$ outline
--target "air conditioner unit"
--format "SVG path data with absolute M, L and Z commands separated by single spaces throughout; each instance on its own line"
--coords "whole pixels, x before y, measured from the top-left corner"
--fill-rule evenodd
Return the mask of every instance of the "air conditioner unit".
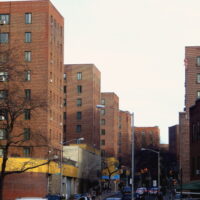
M 196 170 L 196 175 L 200 175 L 200 170 Z
M 4 81 L 2 82 L 6 81 L 6 76 L 5 75 L 1 75 L 0 77 L 0 81 Z
M 52 83 L 53 81 L 53 79 L 50 79 L 49 82 Z
M 61 121 L 60 126 L 63 126 L 63 123 Z
M 2 25 L 6 24 L 6 20 L 5 19 L 1 19 L 3 20 L 0 20 L 0 25 Z
M 5 120 L 5 116 L 1 115 L 0 116 L 0 120 Z

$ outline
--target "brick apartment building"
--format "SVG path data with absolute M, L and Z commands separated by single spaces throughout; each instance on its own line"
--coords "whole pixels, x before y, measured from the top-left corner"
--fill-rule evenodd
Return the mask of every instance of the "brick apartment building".
M 191 180 L 200 180 L 200 150 L 199 152 L 200 146 L 199 148 L 200 144 L 200 100 L 199 98 L 196 102 L 196 103 L 194 106 L 190 107 L 190 172 Z
M 169 135 L 169 152 L 175 155 L 176 155 L 176 159 L 179 160 L 179 154 L 180 150 L 179 141 L 179 125 L 175 125 L 168 128 L 170 129 L 168 131 Z
M 105 107 L 100 110 L 101 113 L 100 118 L 100 127 L 101 137 L 100 135 L 101 141 L 101 148 L 102 156 L 105 157 L 113 157 L 117 158 L 118 156 L 118 143 L 119 123 L 119 100 L 118 96 L 114 93 L 110 92 L 103 92 L 105 93 L 101 93 L 101 104 L 105 106 Z
M 63 128 L 64 132 L 64 141 L 68 141 L 82 137 L 84 138 L 84 143 L 85 143 L 93 147 L 99 148 L 100 144 L 100 115 L 99 110 L 95 107 L 100 104 L 100 73 L 98 69 L 92 64 L 74 64 L 70 65 L 65 65 L 64 70 L 64 124 Z
M 43 158 L 48 158 L 53 155 L 60 155 L 62 135 L 63 110 L 62 106 L 63 98 L 63 75 L 64 71 L 63 58 L 63 47 L 64 41 L 63 37 L 64 23 L 64 19 L 51 3 L 49 0 L 34 0 L 30 1 L 0 2 L 0 20 L 2 25 L 0 27 L 0 51 L 3 52 L 9 50 L 15 53 L 19 62 L 25 66 L 23 71 L 22 92 L 24 96 L 27 95 L 31 98 L 35 96 L 41 97 L 47 105 L 47 109 L 40 109 L 36 112 L 25 112 L 25 118 L 20 119 L 23 125 L 13 131 L 19 133 L 19 131 L 23 132 L 28 130 L 28 134 L 39 132 L 42 136 L 46 138 L 45 143 L 36 147 L 32 145 L 31 140 L 28 138 L 18 146 L 14 148 L 9 152 L 9 156 Z M 25 173 L 20 175 L 10 176 L 6 180 L 5 193 L 8 199 L 13 199 L 25 192 L 30 196 L 43 196 L 47 194 L 47 178 L 46 174 L 34 173 Z M 5 72 L 0 72 L 1 79 L 0 86 L 1 91 L 5 90 Z M 17 82 L 13 83 L 11 79 L 8 81 L 14 88 Z M 5 139 L 1 137 L 0 145 L 4 145 Z M 35 187 L 30 187 L 34 181 Z M 41 140 L 38 137 L 38 142 Z
M 189 119 L 189 111 L 190 107 L 194 105 L 196 100 L 196 99 L 200 97 L 200 47 L 196 46 L 192 46 L 188 47 L 185 47 L 185 107 L 184 112 L 179 113 L 180 139 L 180 168 L 182 168 L 183 176 L 183 182 L 188 182 L 190 179 L 190 148 Z
M 156 127 L 134 127 L 135 145 L 135 149 L 140 150 L 142 148 L 146 148 L 159 149 L 160 145 L 160 131 L 158 126 L 154 126 Z
M 122 165 L 130 166 L 131 165 L 130 160 L 131 162 L 131 137 L 132 133 L 131 128 L 131 114 L 127 111 L 121 111 L 120 109 L 119 114 L 119 134 L 118 145 L 119 145 L 118 149 L 118 153 L 119 161 L 120 161 Z

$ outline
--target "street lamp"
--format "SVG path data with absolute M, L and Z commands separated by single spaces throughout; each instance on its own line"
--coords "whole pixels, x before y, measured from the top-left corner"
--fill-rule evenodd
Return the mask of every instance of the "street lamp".
M 134 200 L 134 113 L 132 113 L 131 116 L 131 122 L 132 136 L 131 135 L 132 139 L 131 137 L 132 150 L 131 148 L 132 160 L 131 158 L 132 162 L 132 200 Z
M 62 184 L 63 170 L 63 145 L 67 144 L 73 141 L 77 141 L 77 144 L 80 144 L 80 141 L 82 141 L 85 139 L 83 137 L 75 139 L 70 139 L 72 140 L 62 142 L 62 140 L 60 144 L 62 145 L 61 150 L 60 166 L 60 195 L 62 195 L 63 189 Z
M 156 153 L 158 156 L 158 188 L 160 188 L 160 152 L 158 151 L 152 150 L 154 149 L 141 148 L 142 151 L 150 151 Z

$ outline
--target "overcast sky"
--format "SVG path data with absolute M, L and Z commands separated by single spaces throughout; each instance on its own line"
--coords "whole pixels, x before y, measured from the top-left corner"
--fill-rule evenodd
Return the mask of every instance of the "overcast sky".
M 102 92 L 114 92 L 119 96 L 120 104 L 120 109 L 129 111 L 135 113 L 135 126 L 159 126 L 161 134 L 161 143 L 168 143 L 168 127 L 178 123 L 178 112 L 183 110 L 184 104 L 184 50 L 185 46 L 198 46 L 200 43 L 200 0 L 50 0 L 65 18 L 65 64 L 80 63 L 94 63 L 101 73 Z

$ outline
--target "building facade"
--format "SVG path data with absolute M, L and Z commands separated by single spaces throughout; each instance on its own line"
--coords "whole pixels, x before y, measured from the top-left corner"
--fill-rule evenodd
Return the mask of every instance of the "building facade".
M 105 107 L 99 110 L 101 114 L 100 117 L 100 129 L 101 137 L 100 135 L 101 141 L 101 148 L 102 156 L 105 157 L 113 157 L 117 158 L 118 154 L 118 144 L 119 124 L 119 100 L 118 96 L 114 93 L 110 92 L 103 92 L 105 93 L 101 93 L 101 104 Z
M 10 103 L 13 102 L 13 113 L 22 106 L 26 106 L 21 115 L 17 119 L 10 136 L 16 137 L 20 138 L 20 142 L 15 141 L 14 145 L 9 149 L 8 157 L 27 157 L 43 159 L 50 159 L 54 156 L 60 156 L 61 151 L 63 113 L 62 103 L 63 99 L 63 76 L 64 70 L 63 59 L 64 33 L 63 35 L 64 25 L 64 19 L 52 4 L 47 0 L 30 1 L 0 2 L 0 60 L 1 65 L 0 80 L 0 85 L 1 101 L 5 98 L 4 94 L 9 94 L 5 96 L 8 100 L 11 93 Z M 6 178 L 6 185 L 4 189 L 4 195 L 10 194 L 14 195 L 11 199 L 21 196 L 21 189 L 26 187 L 31 181 L 31 175 L 27 173 L 15 176 L 15 181 L 12 182 L 12 187 L 9 186 L 12 176 Z M 48 192 L 48 187 L 43 187 L 45 184 L 48 185 L 48 179 L 46 175 L 40 173 L 34 175 L 32 181 L 40 181 L 41 185 L 34 186 L 29 194 L 27 189 L 26 196 L 45 196 Z M 8 138 L 4 129 L 5 122 L 7 118 L 3 115 L 7 112 L 1 111 L 0 123 L 1 127 L 0 152 L 1 156 L 5 155 L 5 148 Z M 33 100 L 37 102 L 41 101 L 41 106 L 37 105 L 37 109 L 33 109 Z M 17 105 L 17 101 L 27 103 Z M 5 70 L 6 63 L 9 70 Z
M 189 123 L 189 111 L 190 107 L 194 105 L 196 100 L 200 97 L 200 47 L 198 46 L 188 46 L 190 47 L 185 47 L 185 107 L 184 112 L 179 113 L 180 139 L 180 168 L 182 169 L 183 175 L 183 182 L 188 182 L 190 179 L 190 144 Z
M 99 148 L 100 144 L 100 133 L 99 135 L 100 125 L 99 123 L 100 119 L 100 115 L 99 111 L 96 106 L 100 104 L 100 73 L 98 69 L 92 64 L 73 64 L 71 65 L 65 65 L 64 74 L 64 115 L 63 113 L 64 124 L 63 128 L 64 134 L 64 141 L 68 141 L 83 137 L 85 143 L 93 147 Z
M 160 131 L 158 126 L 154 126 L 156 127 L 134 127 L 135 145 L 135 149 L 140 150 L 142 148 L 148 148 L 159 149 L 160 145 Z
M 169 152 L 175 155 L 176 155 L 177 160 L 179 160 L 179 154 L 180 150 L 179 141 L 179 125 L 175 125 L 170 127 L 169 128 Z
M 196 103 L 194 106 L 190 107 L 190 174 L 191 180 L 200 180 L 200 150 L 199 152 L 200 146 L 199 148 L 200 142 L 200 100 L 199 98 L 196 102 Z
M 118 146 L 119 144 L 118 151 L 118 156 L 119 160 L 122 165 L 129 166 L 130 168 L 131 164 L 130 162 L 131 160 L 131 140 L 132 136 L 131 125 L 131 116 L 130 112 L 126 111 L 121 111 L 120 109 L 119 114 L 119 131 Z

